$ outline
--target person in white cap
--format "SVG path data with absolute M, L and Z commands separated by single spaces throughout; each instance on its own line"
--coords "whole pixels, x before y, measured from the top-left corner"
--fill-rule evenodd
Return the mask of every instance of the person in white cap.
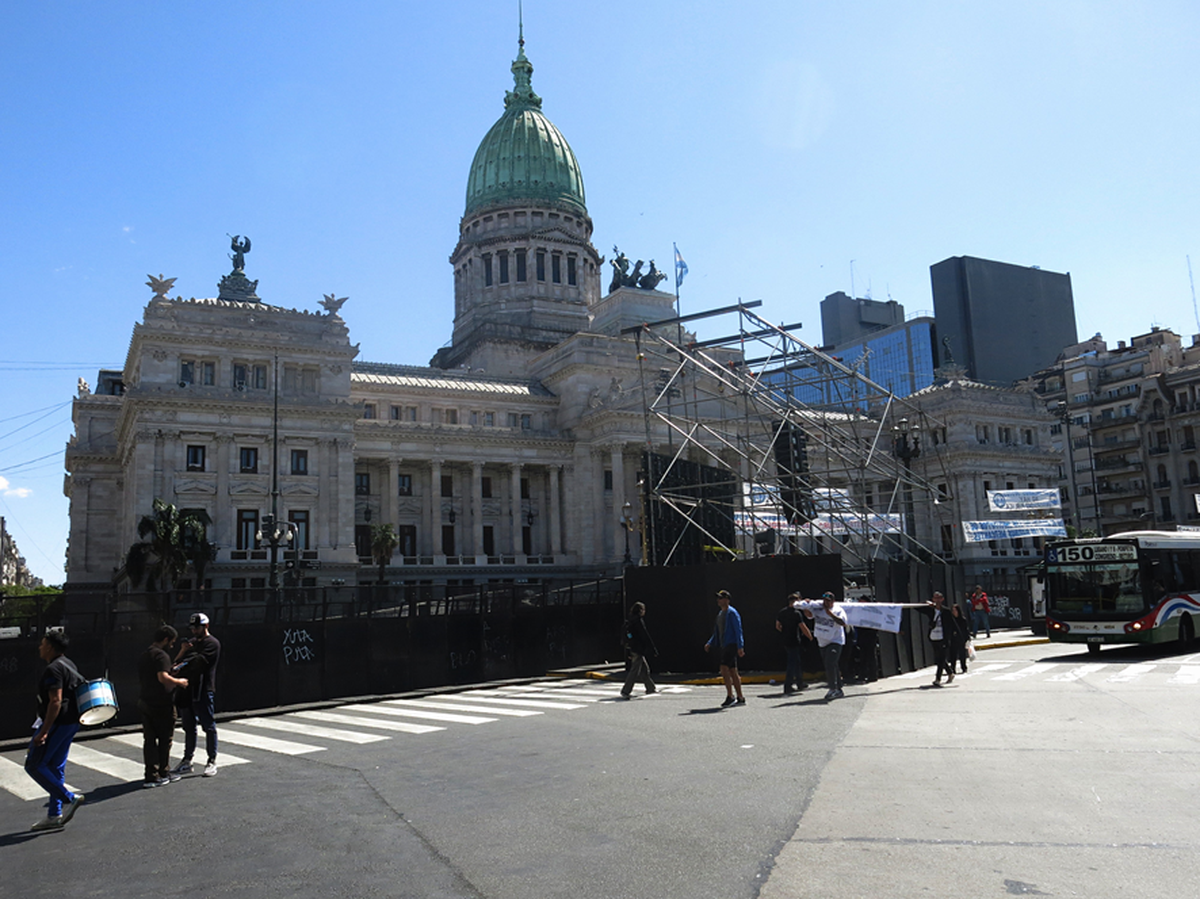
M 189 683 L 189 689 L 179 691 L 181 695 L 178 702 L 185 743 L 183 760 L 169 773 L 174 780 L 193 771 L 193 758 L 197 741 L 197 722 L 204 731 L 207 755 L 207 762 L 203 771 L 205 777 L 215 776 L 217 772 L 218 737 L 215 721 L 215 692 L 216 674 L 221 651 L 220 642 L 208 632 L 209 619 L 206 614 L 197 612 L 190 617 L 189 622 L 192 638 L 184 641 L 176 657 L 175 672 Z

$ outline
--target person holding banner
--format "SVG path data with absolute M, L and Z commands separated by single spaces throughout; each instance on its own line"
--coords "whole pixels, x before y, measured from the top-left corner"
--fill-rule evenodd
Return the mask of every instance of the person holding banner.
M 981 621 L 986 629 L 986 636 L 990 639 L 990 604 L 986 593 L 980 585 L 976 585 L 970 596 L 970 600 L 972 611 L 972 639 L 977 637 Z
M 813 630 L 824 662 L 828 690 L 824 698 L 827 702 L 844 696 L 840 660 L 850 625 L 846 614 L 831 592 L 825 592 L 820 601 L 810 600 L 800 600 L 792 604 L 795 609 L 812 613 L 814 624 Z
M 704 646 L 706 652 L 715 647 L 719 654 L 720 661 L 719 668 L 727 693 L 727 697 L 721 707 L 746 704 L 738 667 L 738 659 L 744 656 L 744 640 L 740 616 L 736 609 L 730 605 L 731 595 L 727 590 L 721 590 L 716 593 L 717 600 L 720 610 L 716 618 L 713 634 Z

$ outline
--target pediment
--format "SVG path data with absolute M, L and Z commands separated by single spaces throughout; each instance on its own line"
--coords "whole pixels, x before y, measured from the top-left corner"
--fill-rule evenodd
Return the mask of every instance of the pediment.
M 194 479 L 176 480 L 174 491 L 176 495 L 214 495 L 216 492 L 215 484 L 210 481 L 203 481 Z
M 238 482 L 230 485 L 229 492 L 232 495 L 247 495 L 266 496 L 269 492 L 265 486 L 251 482 Z
M 281 493 L 286 496 L 317 496 L 319 491 L 315 485 L 304 483 L 294 483 L 284 485 L 281 490 Z

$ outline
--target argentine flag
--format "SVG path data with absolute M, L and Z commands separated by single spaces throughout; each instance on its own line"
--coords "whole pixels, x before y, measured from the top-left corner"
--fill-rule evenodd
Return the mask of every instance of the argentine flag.
M 688 267 L 676 245 L 673 243 L 674 251 L 674 257 L 676 273 L 676 289 L 680 286 L 688 272 Z

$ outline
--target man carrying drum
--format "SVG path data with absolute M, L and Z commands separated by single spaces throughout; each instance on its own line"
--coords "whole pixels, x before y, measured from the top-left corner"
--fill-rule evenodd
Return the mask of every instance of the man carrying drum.
M 177 675 L 188 681 L 190 687 L 184 691 L 179 704 L 185 739 L 184 757 L 170 774 L 182 776 L 193 772 L 193 758 L 197 740 L 197 721 L 205 733 L 207 760 L 202 776 L 211 777 L 217 775 L 217 759 L 218 743 L 215 719 L 215 678 L 221 651 L 220 642 L 208 632 L 209 618 L 205 613 L 194 613 L 189 620 L 192 638 L 184 641 L 176 657 L 175 671 Z
M 25 770 L 49 795 L 48 816 L 32 825 L 32 831 L 59 830 L 69 822 L 85 798 L 84 794 L 71 792 L 65 785 L 65 765 L 72 741 L 80 726 L 75 690 L 86 681 L 65 654 L 69 641 L 65 633 L 51 630 L 45 635 L 39 647 L 39 657 L 48 664 L 38 684 L 37 695 L 38 717 L 25 762 Z

